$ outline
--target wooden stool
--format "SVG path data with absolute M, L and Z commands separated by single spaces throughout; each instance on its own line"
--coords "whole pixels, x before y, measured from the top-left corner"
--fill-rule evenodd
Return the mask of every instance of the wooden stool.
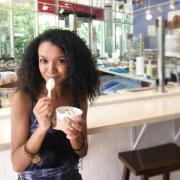
M 148 180 L 148 178 L 154 176 L 162 174 L 163 176 L 163 180 L 169 180 L 169 173 L 172 171 L 180 169 L 180 147 L 172 143 L 168 144 L 166 144 L 159 146 L 149 148 L 145 149 L 137 150 L 122 152 L 119 153 L 119 158 L 124 164 L 123 175 L 122 180 L 129 180 L 130 172 L 131 170 L 136 176 L 140 175 L 141 179 L 142 180 Z

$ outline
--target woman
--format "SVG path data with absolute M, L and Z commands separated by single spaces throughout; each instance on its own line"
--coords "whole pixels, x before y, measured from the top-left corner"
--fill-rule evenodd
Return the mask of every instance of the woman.
M 78 180 L 82 180 L 81 176 L 78 171 L 77 165 L 79 161 L 79 157 L 84 157 L 87 153 L 88 146 L 87 141 L 87 127 L 86 120 L 88 104 L 88 98 L 91 103 L 99 93 L 99 80 L 94 61 L 90 52 L 85 44 L 75 33 L 65 30 L 51 29 L 40 35 L 31 42 L 25 51 L 21 65 L 18 71 L 18 90 L 15 94 L 12 101 L 11 119 L 12 123 L 12 136 L 11 134 L 12 150 L 11 157 L 14 170 L 18 172 L 18 179 L 39 180 L 39 179 Z M 77 121 L 73 121 L 69 120 L 68 127 L 60 130 L 52 129 L 52 120 L 55 114 L 55 109 L 60 106 L 74 106 L 82 109 L 83 113 L 82 118 Z M 52 98 L 47 97 L 46 81 L 52 77 L 55 81 L 55 86 L 52 91 Z

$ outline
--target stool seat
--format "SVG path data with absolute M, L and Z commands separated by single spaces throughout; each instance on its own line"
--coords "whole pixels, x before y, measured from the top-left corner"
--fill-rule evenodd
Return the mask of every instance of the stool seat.
M 149 148 L 137 150 L 122 152 L 119 153 L 119 158 L 124 164 L 123 180 L 128 180 L 129 178 L 129 171 L 131 171 L 136 175 L 144 175 L 142 176 L 144 179 L 148 179 L 147 177 L 163 174 L 164 179 L 169 179 L 169 172 L 172 171 L 180 169 L 180 147 L 173 143 L 168 143 L 170 144 L 166 144 Z

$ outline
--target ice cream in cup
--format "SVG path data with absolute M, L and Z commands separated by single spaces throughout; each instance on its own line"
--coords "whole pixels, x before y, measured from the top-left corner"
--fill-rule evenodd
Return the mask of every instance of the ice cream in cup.
M 62 106 L 57 108 L 56 109 L 56 129 L 61 129 L 59 130 L 65 129 L 68 125 L 70 120 L 76 121 L 77 120 L 81 118 L 83 111 L 80 109 L 75 107 L 69 106 Z

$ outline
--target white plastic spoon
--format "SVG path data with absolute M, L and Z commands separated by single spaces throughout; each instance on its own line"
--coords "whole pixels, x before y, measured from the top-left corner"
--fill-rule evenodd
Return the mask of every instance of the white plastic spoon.
M 55 86 L 55 80 L 52 78 L 48 79 L 48 81 L 46 83 L 46 87 L 48 91 L 48 97 L 51 98 L 51 92 L 52 90 Z

